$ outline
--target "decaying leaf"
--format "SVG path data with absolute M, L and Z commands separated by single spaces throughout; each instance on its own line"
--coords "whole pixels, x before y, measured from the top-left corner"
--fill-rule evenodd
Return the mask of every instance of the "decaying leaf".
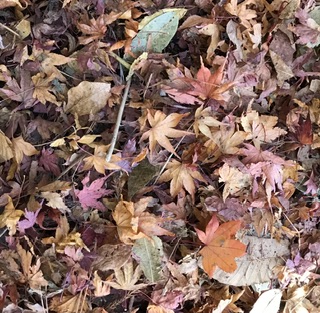
M 77 86 L 69 89 L 68 94 L 68 101 L 64 111 L 70 112 L 79 116 L 90 114 L 95 114 L 107 105 L 107 101 L 111 95 L 110 91 L 111 87 L 110 83 L 93 82 L 83 81 Z

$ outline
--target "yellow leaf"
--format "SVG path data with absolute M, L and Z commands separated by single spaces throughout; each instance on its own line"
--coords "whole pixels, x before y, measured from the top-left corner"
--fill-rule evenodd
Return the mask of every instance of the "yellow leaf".
M 0 130 L 0 163 L 9 160 L 14 157 L 13 156 L 12 143 L 8 137 L 6 137 L 4 133 Z
M 61 215 L 60 219 L 60 223 L 56 231 L 55 238 L 53 237 L 42 238 L 42 243 L 47 244 L 51 244 L 55 243 L 56 251 L 60 253 L 64 253 L 64 249 L 68 246 L 72 246 L 78 248 L 83 248 L 89 251 L 89 250 L 84 243 L 81 238 L 81 234 L 77 232 L 72 231 L 74 232 L 69 233 L 69 225 L 66 217 Z
M 34 146 L 27 142 L 21 137 L 23 136 L 18 136 L 20 137 L 15 138 L 12 140 L 14 156 L 15 156 L 15 159 L 18 165 L 20 164 L 23 158 L 23 155 L 30 156 L 36 155 L 40 153 L 35 149 L 35 147 Z
M 194 200 L 195 189 L 195 185 L 194 180 L 203 181 L 201 182 L 206 182 L 206 181 L 199 172 L 196 164 L 181 163 L 176 160 L 172 160 L 167 166 L 167 170 L 162 174 L 159 180 L 161 182 L 171 181 L 170 184 L 170 194 L 174 197 L 178 195 L 180 191 L 184 188 L 192 197 Z
M 34 88 L 33 95 L 34 98 L 39 100 L 42 104 L 46 104 L 47 101 L 59 105 L 59 103 L 56 99 L 56 98 L 53 94 L 49 92 L 50 90 L 52 80 L 55 78 L 53 75 L 47 77 L 42 73 L 35 74 L 37 75 L 32 76 L 32 80 L 35 86 Z
M 221 167 L 219 169 L 219 176 L 220 174 L 219 182 L 224 182 L 225 184 L 223 192 L 223 200 L 225 201 L 229 194 L 234 195 L 245 188 L 249 187 L 251 184 L 252 176 L 248 174 L 243 173 L 239 170 L 237 168 L 231 167 L 227 164 L 226 163 Z
M 152 197 L 141 198 L 137 203 L 135 203 L 121 200 L 117 205 L 113 214 L 112 214 L 115 221 L 116 221 L 118 234 L 121 241 L 127 244 L 132 244 L 134 240 L 151 236 L 156 235 L 160 236 L 161 235 L 173 236 L 173 233 L 159 226 L 161 224 L 166 220 L 145 211 L 147 207 L 152 201 Z
M 183 114 L 173 113 L 168 116 L 161 111 L 155 111 L 153 114 L 149 109 L 147 116 L 151 129 L 146 132 L 144 132 L 140 140 L 140 142 L 148 138 L 149 138 L 150 148 L 151 155 L 155 151 L 156 142 L 170 152 L 179 157 L 176 153 L 168 138 L 176 138 L 188 135 L 192 135 L 192 133 L 186 131 L 178 130 L 174 129 L 173 127 L 177 126 L 181 119 L 189 114 Z
M 8 196 L 8 203 L 5 207 L 4 211 L 3 212 L 0 216 L 0 228 L 7 227 L 9 230 L 9 235 L 11 236 L 15 234 L 16 232 L 16 226 L 20 218 L 24 213 L 23 211 L 15 209 L 11 198 L 12 197 Z
M 246 139 L 252 139 L 256 147 L 256 148 L 260 148 L 260 144 L 264 142 L 269 143 L 281 136 L 287 133 L 286 131 L 278 127 L 275 127 L 278 121 L 278 117 L 276 116 L 259 115 L 258 111 L 250 111 L 242 115 L 241 120 L 241 124 L 246 132 L 250 134 Z

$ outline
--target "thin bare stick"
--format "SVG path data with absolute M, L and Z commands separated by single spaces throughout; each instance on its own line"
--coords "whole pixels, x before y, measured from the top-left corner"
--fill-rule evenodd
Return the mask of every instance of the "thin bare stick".
M 120 126 L 121 123 L 124 110 L 128 95 L 131 84 L 131 77 L 130 77 L 127 82 L 126 86 L 121 103 L 119 110 L 115 127 L 112 139 L 108 152 L 106 156 L 106 161 L 109 162 L 110 162 L 112 154 L 114 150 L 117 139 Z
M 5 25 L 1 23 L 0 22 L 0 26 L 8 31 L 12 33 L 19 38 L 21 38 L 21 36 L 16 32 L 10 28 Z

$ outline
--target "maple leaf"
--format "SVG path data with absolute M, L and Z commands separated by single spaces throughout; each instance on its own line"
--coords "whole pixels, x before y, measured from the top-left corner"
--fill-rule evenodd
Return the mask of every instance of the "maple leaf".
M 222 167 L 220 167 L 218 171 L 220 176 L 219 181 L 220 182 L 224 182 L 225 184 L 223 192 L 223 200 L 225 201 L 229 194 L 234 195 L 235 195 L 239 192 L 245 188 L 249 187 L 251 184 L 252 176 L 246 173 L 241 172 L 241 171 L 234 167 L 230 167 L 226 162 Z
M 10 196 L 8 196 L 8 203 L 5 207 L 4 211 L 3 212 L 0 216 L 0 228 L 7 227 L 9 230 L 9 235 L 11 236 L 15 234 L 16 232 L 16 227 L 18 222 L 20 218 L 24 213 L 24 212 L 20 210 L 16 210 L 13 204 L 13 202 Z
M 141 199 L 136 203 L 121 200 L 117 205 L 112 215 L 117 225 L 117 230 L 121 241 L 127 244 L 132 244 L 132 241 L 142 238 L 149 237 L 154 235 L 156 236 L 165 235 L 170 236 L 174 236 L 173 233 L 159 226 L 160 225 L 167 220 L 157 216 L 145 211 L 149 205 L 151 205 L 153 201 L 153 197 L 147 197 Z
M 80 233 L 73 231 L 69 233 L 70 227 L 69 225 L 66 217 L 62 215 L 61 217 L 60 215 L 60 222 L 58 228 L 57 226 L 55 237 L 50 237 L 44 238 L 42 239 L 42 243 L 47 244 L 55 244 L 56 251 L 60 253 L 64 253 L 65 247 L 70 246 L 78 248 L 83 248 L 89 251 L 89 250 L 86 246 L 82 240 L 81 235 Z
M 151 154 L 154 152 L 156 144 L 157 143 L 163 147 L 168 151 L 172 153 L 179 158 L 168 138 L 176 138 L 188 135 L 192 135 L 192 133 L 185 131 L 174 129 L 173 127 L 177 126 L 181 119 L 189 114 L 182 114 L 174 113 L 167 115 L 162 112 L 158 110 L 152 114 L 150 110 L 148 110 L 147 118 L 151 127 L 151 129 L 144 133 L 141 137 L 140 142 L 141 142 L 149 137 L 149 146 Z
M 234 82 L 222 84 L 222 81 L 224 73 L 224 69 L 226 61 L 219 67 L 217 71 L 212 74 L 208 68 L 204 66 L 202 58 L 201 59 L 201 67 L 198 72 L 195 79 L 189 82 L 194 86 L 194 90 L 188 92 L 189 94 L 199 96 L 201 100 L 210 99 L 214 99 L 220 101 L 225 100 L 222 94 L 234 86 L 235 84 Z
M 212 127 L 219 129 L 219 126 L 223 125 L 223 123 L 214 118 L 214 116 L 213 111 L 211 107 L 203 108 L 203 104 L 196 110 L 195 115 L 195 121 L 193 125 L 196 136 L 198 137 L 200 132 L 206 136 L 207 137 L 214 140 L 211 128 Z
M 213 215 L 204 232 L 198 229 L 196 229 L 198 237 L 206 246 L 199 251 L 203 258 L 202 260 L 204 271 L 212 278 L 217 266 L 224 271 L 230 273 L 236 270 L 237 266 L 234 258 L 243 256 L 246 252 L 246 245 L 237 240 L 232 239 L 241 226 L 241 221 L 235 221 L 227 222 L 219 226 L 219 223 L 216 215 Z
M 88 187 L 89 177 L 89 173 L 82 181 L 83 186 L 82 190 L 75 189 L 75 194 L 78 198 L 81 205 L 84 211 L 88 211 L 90 209 L 97 209 L 101 211 L 105 211 L 106 209 L 104 205 L 100 202 L 97 200 L 104 196 L 109 195 L 113 192 L 104 188 L 103 187 L 106 180 L 105 176 L 104 178 L 95 179 Z
M 41 262 L 40 258 L 37 259 L 36 264 L 31 266 L 32 262 L 32 254 L 28 251 L 24 250 L 20 244 L 17 244 L 17 251 L 20 257 L 20 261 L 22 266 L 23 273 L 27 282 L 29 283 L 30 287 L 31 288 L 37 290 L 41 290 L 41 287 L 46 287 L 48 284 L 47 280 L 43 277 L 43 274 L 41 270 L 40 271 Z
M 20 69 L 20 86 L 18 83 L 16 79 L 12 77 L 5 77 L 6 83 L 5 88 L 0 88 L 0 92 L 6 95 L 9 99 L 20 102 L 24 104 L 24 108 L 28 108 L 33 106 L 35 102 L 35 101 L 32 96 L 33 90 L 33 86 L 32 81 L 30 78 L 30 74 L 28 71 Z
M 112 288 L 124 290 L 136 290 L 141 289 L 147 286 L 147 284 L 136 284 L 140 278 L 142 272 L 139 265 L 134 269 L 132 259 L 127 262 L 127 263 L 123 265 L 122 270 L 118 268 L 114 269 L 115 276 L 116 280 L 116 282 L 108 281 L 105 283 L 111 286 Z
M 167 170 L 163 173 L 159 179 L 159 182 L 165 182 L 170 181 L 170 194 L 174 197 L 178 195 L 181 191 L 184 188 L 192 197 L 194 200 L 195 191 L 196 187 L 195 186 L 194 179 L 203 182 L 207 182 L 203 177 L 198 170 L 198 165 L 191 163 L 181 163 L 177 160 L 173 160 L 166 166 Z
M 50 102 L 59 105 L 59 102 L 57 101 L 55 96 L 50 92 L 51 90 L 51 84 L 54 79 L 55 79 L 55 75 L 53 73 L 52 75 L 48 77 L 43 73 L 39 73 L 31 77 L 34 84 L 33 98 L 39 100 L 42 104 L 46 104 L 46 102 Z
M 42 197 L 47 200 L 47 206 L 58 209 L 60 212 L 64 213 L 68 212 L 69 214 L 71 211 L 66 205 L 63 200 L 62 195 L 56 192 L 44 191 L 46 192 L 41 192 L 41 197 Z
M 23 155 L 30 156 L 36 155 L 40 153 L 38 152 L 34 146 L 27 142 L 21 137 L 23 136 L 19 136 L 19 137 L 13 139 L 12 141 L 14 156 L 16 161 L 18 165 L 22 162 L 23 156 Z
M 102 39 L 104 37 L 107 30 L 107 25 L 108 25 L 115 21 L 121 14 L 112 12 L 113 13 L 111 13 L 107 15 L 101 15 L 96 19 L 92 18 L 88 23 L 89 24 L 79 23 L 77 25 L 81 32 L 87 35 L 89 36 L 85 36 L 79 37 L 79 40 L 80 44 L 86 45 L 91 42 L 93 41 Z
M 286 131 L 278 127 L 274 127 L 278 121 L 278 117 L 276 116 L 259 115 L 259 113 L 255 111 L 250 111 L 242 115 L 241 120 L 241 124 L 246 132 L 250 134 L 246 139 L 252 139 L 256 147 L 259 148 L 261 143 L 265 142 L 269 143 L 281 136 L 287 133 Z
M 47 171 L 48 171 L 52 173 L 56 176 L 59 176 L 61 172 L 59 167 L 58 164 L 58 158 L 57 156 L 52 149 L 47 149 L 43 148 L 41 152 L 41 155 L 39 159 L 39 165 L 44 167 L 43 168 Z

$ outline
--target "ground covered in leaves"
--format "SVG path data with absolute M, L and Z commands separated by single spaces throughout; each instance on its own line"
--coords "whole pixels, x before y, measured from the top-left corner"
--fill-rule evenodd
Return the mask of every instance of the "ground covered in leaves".
M 141 312 L 158 313 L 189 312 L 193 313 L 242 312 L 319 312 L 320 302 L 319 156 L 320 140 L 320 8 L 314 0 L 273 1 L 269 0 L 221 1 L 197 0 L 120 0 L 1 0 L 0 6 L 0 311 L 5 312 L 48 312 L 71 313 Z

